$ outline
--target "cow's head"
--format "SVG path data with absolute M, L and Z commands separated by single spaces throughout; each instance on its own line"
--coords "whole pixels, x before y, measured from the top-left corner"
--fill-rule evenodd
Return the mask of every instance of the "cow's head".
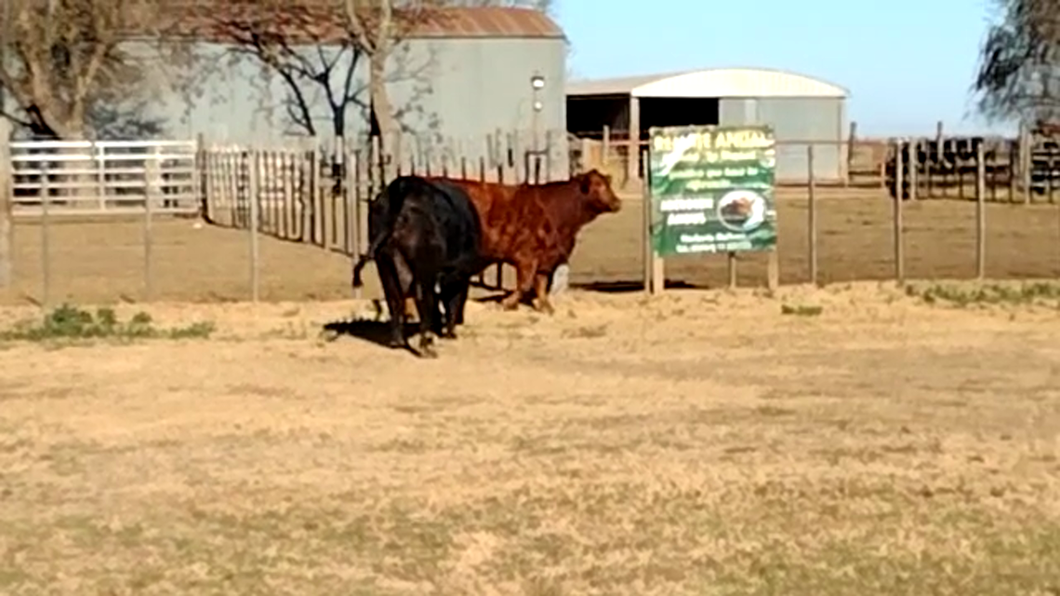
M 621 208 L 621 200 L 613 191 L 611 185 L 611 177 L 594 169 L 587 172 L 580 174 L 574 178 L 579 187 L 580 194 L 594 210 L 601 213 L 612 212 L 618 212 Z

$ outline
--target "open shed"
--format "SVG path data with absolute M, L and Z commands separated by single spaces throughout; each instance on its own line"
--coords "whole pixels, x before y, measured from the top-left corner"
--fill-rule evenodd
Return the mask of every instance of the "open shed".
M 649 128 L 655 126 L 708 125 L 744 125 L 767 124 L 774 128 L 777 145 L 777 181 L 782 182 L 804 182 L 808 179 L 807 144 L 814 144 L 814 176 L 821 181 L 842 180 L 845 176 L 847 150 L 843 143 L 847 134 L 846 109 L 847 90 L 831 83 L 803 75 L 772 69 L 722 68 L 678 73 L 568 82 L 567 89 L 567 132 L 580 137 L 597 137 L 606 125 L 615 139 L 637 139 L 647 142 Z M 630 181 L 639 177 L 640 165 L 638 159 L 627 159 L 627 175 Z

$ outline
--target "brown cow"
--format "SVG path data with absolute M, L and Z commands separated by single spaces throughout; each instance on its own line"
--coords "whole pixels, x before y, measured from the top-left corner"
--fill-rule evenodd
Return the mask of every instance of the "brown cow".
M 581 228 L 603 213 L 614 213 L 620 210 L 621 202 L 611 188 L 611 178 L 594 169 L 565 181 L 534 185 L 528 184 L 512 185 L 435 177 L 429 179 L 446 181 L 464 189 L 478 212 L 482 227 L 481 255 L 485 266 L 495 263 L 508 263 L 517 270 L 516 289 L 501 302 L 505 309 L 514 309 L 531 290 L 536 294 L 533 305 L 536 310 L 549 313 L 554 312 L 547 298 L 548 283 L 553 272 L 558 266 L 567 262 L 574 248 L 577 234 Z

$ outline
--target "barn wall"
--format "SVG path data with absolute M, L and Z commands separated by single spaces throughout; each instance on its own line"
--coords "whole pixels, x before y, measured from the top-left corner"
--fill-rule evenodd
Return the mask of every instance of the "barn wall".
M 533 97 L 530 79 L 537 72 L 546 79 L 545 87 L 539 94 L 544 108 L 538 117 L 539 148 L 548 147 L 553 167 L 553 177 L 565 178 L 568 172 L 567 160 L 565 75 L 566 71 L 566 42 L 561 39 L 430 39 L 409 41 L 411 63 L 431 65 L 418 81 L 411 78 L 391 86 L 394 100 L 407 103 L 419 93 L 418 101 L 425 113 L 416 126 L 418 130 L 435 132 L 441 136 L 468 140 L 462 154 L 484 153 L 486 134 L 518 131 L 526 150 L 533 146 Z
M 290 125 L 285 115 L 284 100 L 287 89 L 277 77 L 269 76 L 253 57 L 231 55 L 221 44 L 197 43 L 191 46 L 193 68 L 189 70 L 170 66 L 152 44 L 128 43 L 124 47 L 139 56 L 148 67 L 144 69 L 144 92 L 152 94 L 151 115 L 164 120 L 169 136 L 186 137 L 203 134 L 209 142 L 274 144 L 303 134 Z M 314 124 L 322 129 L 317 133 L 331 132 L 329 111 L 314 87 L 306 85 L 305 89 L 310 91 L 306 99 L 314 106 Z M 354 109 L 348 113 L 353 119 L 362 117 Z
M 460 152 L 472 158 L 486 154 L 485 138 L 488 133 L 519 131 L 528 149 L 532 143 L 532 98 L 530 79 L 537 71 L 547 80 L 540 97 L 545 107 L 538 118 L 541 135 L 541 147 L 549 138 L 554 177 L 566 178 L 568 156 L 566 134 L 565 41 L 561 39 L 420 39 L 405 41 L 390 58 L 388 87 L 394 108 L 403 112 L 402 121 L 426 143 L 444 138 L 460 141 Z M 153 95 L 151 112 L 166 121 L 168 135 L 186 137 L 203 133 L 209 141 L 266 144 L 276 144 L 304 133 L 290 124 L 284 105 L 287 89 L 277 76 L 267 76 L 253 57 L 231 57 L 222 45 L 195 44 L 195 73 L 191 78 L 179 69 L 170 67 L 151 45 L 131 43 L 126 46 L 148 64 L 145 86 Z M 318 137 L 326 139 L 333 137 L 330 109 L 317 85 L 306 85 Z M 347 108 L 346 138 L 363 136 L 367 131 L 366 115 L 359 106 Z M 357 66 L 354 87 L 362 90 L 359 98 L 367 102 L 367 61 L 361 58 Z M 340 67 L 335 69 L 334 85 L 337 89 L 350 63 L 350 52 L 346 52 Z
M 784 181 L 803 182 L 808 179 L 807 147 L 805 143 L 791 144 L 784 141 L 832 141 L 836 144 L 815 144 L 815 176 L 822 180 L 836 180 L 842 178 L 846 155 L 846 149 L 838 145 L 846 136 L 847 126 L 845 110 L 845 100 L 841 98 L 727 98 L 721 100 L 720 117 L 722 125 L 765 124 L 773 125 L 777 142 L 777 178 Z

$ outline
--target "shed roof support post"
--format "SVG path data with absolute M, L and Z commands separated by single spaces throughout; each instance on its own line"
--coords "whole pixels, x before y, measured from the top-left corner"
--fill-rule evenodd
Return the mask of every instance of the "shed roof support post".
M 629 101 L 629 115 L 628 138 L 629 142 L 627 156 L 627 185 L 631 185 L 638 181 L 640 174 L 640 141 L 641 135 L 639 98 L 631 95 Z

